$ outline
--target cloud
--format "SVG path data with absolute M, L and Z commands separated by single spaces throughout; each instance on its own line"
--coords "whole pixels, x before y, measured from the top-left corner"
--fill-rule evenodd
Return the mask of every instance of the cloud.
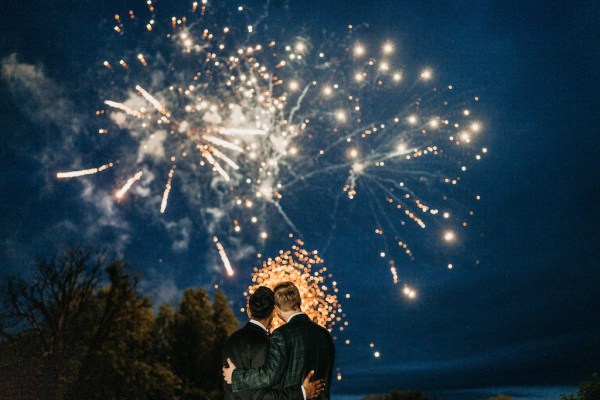
M 191 232 L 192 228 L 192 221 L 187 217 L 185 217 L 176 222 L 169 221 L 164 223 L 173 241 L 172 246 L 173 251 L 180 251 L 187 250 L 189 245 Z
M 241 239 L 234 238 L 230 238 L 229 242 L 230 244 L 229 246 L 231 249 L 228 255 L 231 261 L 237 263 L 244 261 L 255 255 L 257 251 L 255 247 L 244 243 Z
M 155 176 L 153 172 L 144 166 L 141 170 L 142 170 L 143 174 L 141 179 L 139 183 L 133 187 L 133 192 L 138 196 L 144 198 L 148 198 L 152 193 L 152 189 L 151 191 L 150 185 L 154 180 Z
M 214 207 L 207 207 L 201 210 L 203 216 L 206 221 L 206 227 L 207 231 L 211 234 L 215 233 L 217 227 L 226 214 L 222 208 Z
M 17 105 L 26 116 L 34 122 L 42 125 L 53 124 L 63 129 L 68 128 L 69 133 L 77 133 L 81 131 L 84 118 L 76 112 L 76 108 L 74 104 L 64 93 L 61 87 L 51 79 L 47 77 L 42 67 L 19 62 L 16 53 L 1 59 L 1 77 L 6 83 Z
M 149 105 L 147 103 L 143 98 L 133 91 L 129 91 L 127 99 L 122 103 L 127 107 L 132 110 L 142 110 Z M 134 121 L 137 119 L 134 117 L 128 116 L 125 112 L 113 110 L 109 115 L 110 119 L 118 126 L 121 128 L 132 128 L 130 121 Z M 130 134 L 135 137 L 139 136 L 139 132 L 135 131 L 134 129 L 130 129 Z M 115 100 L 111 101 L 119 102 Z
M 174 304 L 181 296 L 182 290 L 177 286 L 175 277 L 168 273 L 154 268 L 150 268 L 144 272 L 144 278 L 141 282 L 141 290 L 151 296 L 154 304 L 159 305 L 167 303 Z
M 121 128 L 125 126 L 127 120 L 127 116 L 126 113 L 122 112 L 114 112 L 110 113 L 110 118 L 115 124 Z
M 43 66 L 20 62 L 17 53 L 0 59 L 0 79 L 5 82 L 14 104 L 20 111 L 35 127 L 29 132 L 21 132 L 13 128 L 12 133 L 18 140 L 6 141 L 15 146 L 35 144 L 22 155 L 40 163 L 40 170 L 45 179 L 45 185 L 37 187 L 37 192 L 31 194 L 40 202 L 44 198 L 50 201 L 72 195 L 64 186 L 57 188 L 55 170 L 90 168 L 89 164 L 83 163 L 76 150 L 80 145 L 80 140 L 91 140 L 87 135 L 80 135 L 88 118 L 79 112 L 76 105 L 69 97 L 67 90 L 58 82 L 48 76 Z M 75 209 L 54 208 L 50 218 L 55 218 L 55 222 L 46 227 L 33 238 L 16 238 L 27 243 L 20 246 L 12 240 L 5 243 L 14 249 L 12 258 L 17 258 L 20 247 L 27 246 L 44 254 L 59 242 L 63 244 L 76 243 L 82 240 L 97 245 L 108 244 L 118 253 L 122 253 L 130 240 L 129 227 L 118 208 L 112 192 L 98 189 L 94 184 L 92 178 L 80 178 L 76 180 L 82 189 L 74 196 L 83 202 Z M 39 133 L 41 140 L 32 141 L 31 133 Z M 69 204 L 71 199 L 65 198 L 61 204 Z M 57 214 L 61 212 L 69 213 L 62 216 Z M 67 161 L 69 165 L 65 165 L 65 157 Z
M 79 141 L 90 139 L 85 135 L 80 134 L 84 128 L 87 118 L 78 111 L 76 105 L 62 86 L 47 75 L 43 66 L 20 62 L 17 54 L 12 54 L 0 60 L 0 79 L 5 82 L 12 101 L 21 114 L 17 118 L 31 122 L 33 127 L 23 131 L 24 125 L 16 125 L 7 127 L 5 134 L 12 136 L 10 140 L 5 141 L 18 155 L 34 160 L 40 164 L 45 177 L 45 184 L 41 189 L 41 194 L 47 194 L 53 192 L 56 181 L 55 173 L 57 169 L 77 169 L 82 167 L 81 160 L 74 155 L 78 153 L 76 149 Z M 65 165 L 65 154 L 69 157 L 69 165 Z
M 164 130 L 158 130 L 146 138 L 141 140 L 138 150 L 138 154 L 137 163 L 141 162 L 147 155 L 150 156 L 156 160 L 161 160 L 165 158 L 164 142 L 167 138 L 167 132 Z
M 204 121 L 211 124 L 218 125 L 222 123 L 222 118 L 216 110 L 210 110 L 205 113 L 203 117 L 203 121 Z
M 122 255 L 126 247 L 130 242 L 130 226 L 122 214 L 112 193 L 97 188 L 90 179 L 83 178 L 78 181 L 84 186 L 79 197 L 91 207 L 94 213 L 89 213 L 85 223 L 85 236 L 87 240 L 93 243 L 108 231 L 114 236 L 110 241 L 111 248 L 118 254 Z

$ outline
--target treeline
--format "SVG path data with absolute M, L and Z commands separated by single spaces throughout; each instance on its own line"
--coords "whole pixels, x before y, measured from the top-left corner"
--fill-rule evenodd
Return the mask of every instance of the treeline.
M 225 340 L 237 327 L 238 323 L 222 292 L 217 291 L 212 300 L 205 289 L 186 289 L 176 307 L 161 305 L 155 313 L 150 299 L 140 292 L 138 278 L 130 273 L 122 260 L 106 261 L 100 254 L 76 247 L 50 260 L 38 261 L 31 279 L 11 278 L 2 287 L 2 308 L 0 312 L 0 399 L 87 399 L 222 399 L 221 351 Z
M 600 400 L 600 376 L 597 374 L 593 374 L 590 380 L 584 381 L 580 383 L 576 394 L 563 394 L 560 396 L 560 400 Z M 381 395 L 372 395 L 364 397 L 363 400 L 441 400 L 435 396 L 430 398 L 420 391 L 416 390 L 412 391 L 408 391 L 392 390 L 391 392 Z M 495 396 L 487 398 L 487 400 L 512 400 L 512 397 L 504 394 L 500 394 Z
M 420 391 L 416 390 L 412 391 L 407 391 L 393 390 L 387 394 L 379 395 L 371 395 L 364 398 L 363 400 L 440 400 L 436 397 L 429 399 L 425 394 Z

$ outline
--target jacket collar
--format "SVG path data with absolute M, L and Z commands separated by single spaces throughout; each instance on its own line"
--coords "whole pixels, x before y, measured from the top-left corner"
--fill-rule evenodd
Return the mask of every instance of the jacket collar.
M 292 315 L 288 320 L 286 324 L 286 325 L 291 323 L 293 324 L 300 323 L 308 321 L 310 321 L 310 318 L 303 312 Z
M 296 314 L 291 315 L 287 322 L 288 323 L 295 317 L 302 315 L 306 315 L 305 313 L 300 311 L 301 312 L 294 313 Z
M 263 330 L 268 333 L 268 329 L 260 322 L 256 320 L 252 319 L 250 319 L 249 322 L 249 324 L 251 324 L 255 325 L 259 327 Z

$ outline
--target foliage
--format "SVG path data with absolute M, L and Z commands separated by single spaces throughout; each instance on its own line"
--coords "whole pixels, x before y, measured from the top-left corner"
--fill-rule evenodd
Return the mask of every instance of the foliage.
M 577 394 L 573 395 L 573 394 L 564 395 L 566 394 L 561 395 L 561 400 L 600 400 L 600 376 L 597 374 L 593 374 L 591 380 L 580 383 Z
M 220 361 L 224 341 L 236 328 L 238 324 L 222 292 L 217 292 L 212 304 L 206 289 L 187 289 L 175 311 L 168 305 L 160 305 L 155 316 L 150 299 L 138 292 L 138 277 L 131 275 L 125 262 L 121 260 L 106 261 L 104 255 L 76 247 L 48 261 L 42 260 L 36 264 L 33 278 L 29 282 L 19 278 L 10 279 L 2 290 L 4 296 L 0 315 L 0 365 L 0 398 L 91 399 L 222 399 Z

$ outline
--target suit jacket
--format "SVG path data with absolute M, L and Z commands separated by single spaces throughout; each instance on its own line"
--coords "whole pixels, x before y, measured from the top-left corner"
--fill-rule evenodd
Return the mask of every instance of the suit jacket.
M 245 326 L 232 334 L 227 340 L 224 346 L 223 357 L 223 365 L 225 365 L 229 357 L 236 366 L 243 369 L 258 368 L 264 364 L 269 348 L 269 338 L 266 332 L 259 326 L 253 323 L 248 322 Z M 225 400 L 304 400 L 301 388 L 299 384 L 285 389 L 273 389 L 269 388 L 260 390 L 247 390 L 236 392 L 232 392 L 232 385 L 224 383 Z
M 290 321 L 273 332 L 267 358 L 263 366 L 259 368 L 236 368 L 233 373 L 232 382 L 232 388 L 234 392 L 242 390 L 255 389 L 270 387 L 279 388 L 285 388 L 301 383 L 306 375 L 311 370 L 315 371 L 314 379 L 325 379 L 326 387 L 319 398 L 324 399 L 329 399 L 335 353 L 332 337 L 326 329 L 311 321 L 305 313 L 293 317 Z

